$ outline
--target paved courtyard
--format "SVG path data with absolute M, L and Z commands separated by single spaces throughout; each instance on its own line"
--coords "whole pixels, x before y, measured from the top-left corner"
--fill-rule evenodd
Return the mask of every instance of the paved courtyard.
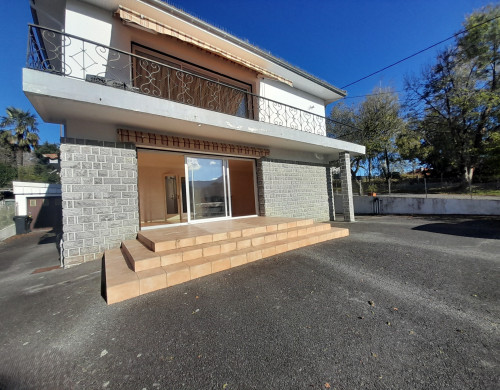
M 300 249 L 110 306 L 101 298 L 101 262 L 92 262 L 65 270 L 50 268 L 58 265 L 54 234 L 40 231 L 0 243 L 0 389 L 296 389 L 497 389 L 500 385 L 500 218 L 474 218 L 392 217 L 361 217 L 354 224 L 332 223 L 351 230 L 350 237 Z

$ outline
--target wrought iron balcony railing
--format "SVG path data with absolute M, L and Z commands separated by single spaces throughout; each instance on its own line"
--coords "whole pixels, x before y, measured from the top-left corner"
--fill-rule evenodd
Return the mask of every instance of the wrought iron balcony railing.
M 287 127 L 293 129 L 326 136 L 329 119 L 252 93 L 225 83 L 213 80 L 208 77 L 168 65 L 149 58 L 130 53 L 54 30 L 29 24 L 27 67 L 33 69 L 131 91 L 236 116 Z

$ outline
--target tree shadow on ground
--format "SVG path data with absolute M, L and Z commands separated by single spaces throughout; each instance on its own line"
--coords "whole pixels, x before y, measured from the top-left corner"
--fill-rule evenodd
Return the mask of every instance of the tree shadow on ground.
M 447 220 L 446 222 L 432 223 L 422 225 L 412 228 L 412 230 L 423 231 L 434 233 L 445 234 L 466 237 L 488 239 L 500 239 L 500 219 L 496 218 L 477 218 L 479 219 L 456 220 Z

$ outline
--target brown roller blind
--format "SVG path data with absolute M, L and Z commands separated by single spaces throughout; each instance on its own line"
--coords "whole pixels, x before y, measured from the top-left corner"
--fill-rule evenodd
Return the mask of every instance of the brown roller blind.
M 183 32 L 182 32 L 139 13 L 122 6 L 119 6 L 119 8 L 116 12 L 123 21 L 127 23 L 132 23 L 157 33 L 170 36 L 191 44 L 243 66 L 253 70 L 265 76 L 282 82 L 288 85 L 292 86 L 292 82 L 259 66 L 219 48 Z

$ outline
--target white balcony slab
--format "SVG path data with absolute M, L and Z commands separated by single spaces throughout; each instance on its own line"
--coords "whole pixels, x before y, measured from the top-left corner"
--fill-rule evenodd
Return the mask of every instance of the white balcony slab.
M 366 153 L 364 146 L 263 122 L 237 117 L 133 92 L 25 68 L 23 72 L 23 91 L 45 122 L 66 124 L 70 120 L 88 120 L 127 129 L 154 131 L 154 132 L 249 145 L 319 154 L 325 159 L 336 159 L 340 151 L 346 151 L 354 155 Z

